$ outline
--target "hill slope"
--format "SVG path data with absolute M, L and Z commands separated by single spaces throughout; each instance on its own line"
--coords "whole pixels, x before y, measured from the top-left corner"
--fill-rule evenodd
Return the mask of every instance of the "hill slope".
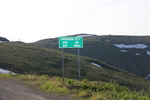
M 9 40 L 3 37 L 0 37 L 0 42 L 9 42 Z
M 13 43 L 7 42 L 5 43 L 0 43 L 0 51 L 1 49 L 0 58 L 0 68 L 1 68 L 13 71 L 13 72 L 23 74 L 27 73 L 36 74 L 40 75 L 45 74 L 52 76 L 61 76 L 61 66 L 62 60 L 60 51 L 50 49 L 42 48 L 23 43 Z M 132 74 L 118 68 L 116 68 L 103 62 L 91 58 L 85 57 L 81 57 L 81 79 L 85 78 L 91 80 L 99 80 L 108 82 L 110 81 L 114 81 L 122 85 L 129 86 L 127 87 L 139 89 L 145 88 L 146 89 L 150 84 L 150 82 L 144 79 Z M 74 78 L 78 79 L 78 77 L 77 57 L 78 56 L 65 53 L 65 77 Z M 95 64 L 99 64 L 102 68 L 95 66 Z M 95 63 L 93 64 L 90 63 Z
M 150 73 L 150 66 L 149 68 L 150 62 L 149 63 L 150 55 L 150 36 L 90 36 L 86 37 L 85 35 L 84 40 L 84 48 L 79 51 L 81 51 L 81 55 L 84 56 L 90 57 L 107 63 L 114 66 L 130 72 L 137 75 L 142 77 L 146 77 L 148 73 L 149 75 Z M 56 38 L 54 39 L 47 39 L 38 41 L 32 44 L 33 45 L 59 50 L 62 50 L 58 48 L 58 39 Z M 64 51 L 68 53 L 77 54 L 77 49 L 65 49 Z M 76 36 L 75 34 L 74 36 Z

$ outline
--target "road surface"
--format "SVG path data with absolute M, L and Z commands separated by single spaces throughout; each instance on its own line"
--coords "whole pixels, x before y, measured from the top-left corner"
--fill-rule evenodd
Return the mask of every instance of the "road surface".
M 72 100 L 69 97 L 56 95 L 56 94 L 45 93 L 35 89 L 32 89 L 27 86 L 26 86 L 21 82 L 16 80 L 8 79 L 0 79 L 0 100 Z

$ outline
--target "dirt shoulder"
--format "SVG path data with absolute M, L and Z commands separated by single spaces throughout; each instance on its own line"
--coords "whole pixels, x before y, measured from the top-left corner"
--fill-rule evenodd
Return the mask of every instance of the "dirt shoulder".
M 0 79 L 0 100 L 72 100 L 69 97 L 56 95 L 56 94 L 45 93 L 35 89 L 32 89 L 27 86 L 23 84 L 23 82 L 17 80 L 9 79 Z

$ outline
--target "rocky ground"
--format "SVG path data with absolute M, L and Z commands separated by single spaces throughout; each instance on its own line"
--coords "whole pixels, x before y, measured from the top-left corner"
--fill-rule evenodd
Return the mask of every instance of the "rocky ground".
M 69 97 L 56 95 L 56 94 L 45 93 L 41 91 L 34 89 L 31 88 L 23 84 L 24 83 L 16 80 L 8 79 L 0 79 L 0 100 L 72 100 Z

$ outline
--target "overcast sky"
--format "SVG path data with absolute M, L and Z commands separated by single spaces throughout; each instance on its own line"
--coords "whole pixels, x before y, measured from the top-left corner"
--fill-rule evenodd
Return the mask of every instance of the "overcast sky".
M 20 40 L 24 42 L 32 42 L 47 38 L 51 38 L 68 35 L 74 34 L 85 33 L 89 34 L 106 35 L 112 34 L 113 35 L 150 35 L 150 0 L 0 0 L 0 36 L 5 37 L 11 40 L 15 41 Z

